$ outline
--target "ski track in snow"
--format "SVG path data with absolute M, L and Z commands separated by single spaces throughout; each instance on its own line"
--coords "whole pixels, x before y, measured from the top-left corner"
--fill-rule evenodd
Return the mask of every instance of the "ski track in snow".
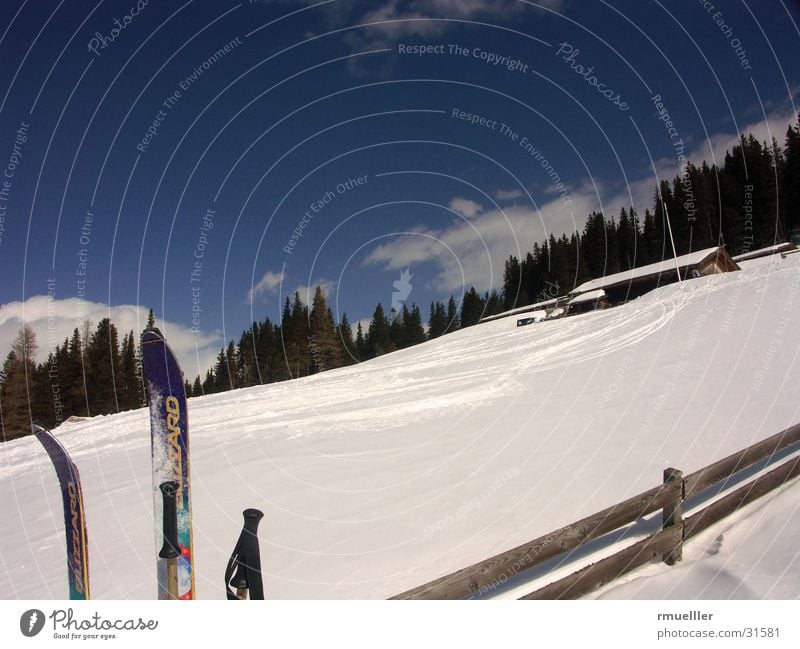
M 266 513 L 259 532 L 267 598 L 384 598 L 558 528 L 657 484 L 666 465 L 691 471 L 800 421 L 797 350 L 800 346 L 800 256 L 744 262 L 742 271 L 669 285 L 618 308 L 518 327 L 514 316 L 486 323 L 355 366 L 292 381 L 189 399 L 196 589 L 199 598 L 225 598 L 221 574 L 241 528 L 241 510 L 256 506 Z M 54 431 L 80 468 L 87 511 L 92 595 L 99 598 L 155 598 L 149 418 L 144 409 L 64 424 Z M 37 599 L 63 597 L 67 594 L 60 495 L 49 460 L 32 437 L 0 445 L 0 496 L 5 524 L 0 534 L 0 597 Z M 658 586 L 676 575 L 700 595 L 724 592 L 723 581 L 739 596 L 800 597 L 800 567 L 795 552 L 798 484 L 785 488 L 788 504 L 778 511 L 790 523 L 775 528 L 771 552 L 792 553 L 760 564 L 760 570 L 738 574 L 730 565 L 745 565 L 748 517 L 743 511 L 708 531 L 711 541 L 689 541 L 683 564 L 671 569 L 648 565 L 606 596 L 691 596 L 692 590 Z M 494 597 L 513 597 L 530 590 L 530 582 L 490 593 Z M 721 533 L 724 539 L 715 554 L 705 551 Z M 648 532 L 650 520 L 635 525 L 637 534 Z M 564 565 L 558 570 L 565 574 L 580 566 Z

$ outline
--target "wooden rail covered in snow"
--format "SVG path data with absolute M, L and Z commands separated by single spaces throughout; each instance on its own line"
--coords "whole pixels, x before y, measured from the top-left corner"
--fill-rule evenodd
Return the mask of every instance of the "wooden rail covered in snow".
M 682 511 L 683 503 L 712 487 L 719 491 L 726 488 L 732 477 L 800 441 L 800 423 L 685 477 L 681 471 L 672 468 L 665 470 L 662 484 L 592 515 L 517 547 L 397 595 L 391 599 L 457 599 L 472 595 L 480 595 L 505 584 L 520 573 L 562 554 L 572 551 L 660 509 L 663 513 L 661 530 L 614 554 L 526 595 L 523 599 L 571 599 L 579 597 L 654 559 L 660 559 L 671 565 L 681 559 L 683 542 L 745 505 L 800 475 L 800 456 L 792 458 L 772 470 L 719 499 L 684 520 Z

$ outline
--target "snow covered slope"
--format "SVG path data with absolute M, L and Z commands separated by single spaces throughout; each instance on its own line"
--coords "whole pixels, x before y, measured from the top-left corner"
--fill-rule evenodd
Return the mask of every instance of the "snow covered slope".
M 745 262 L 742 271 L 669 285 L 622 307 L 517 328 L 514 316 L 483 324 L 361 364 L 294 381 L 192 399 L 189 403 L 198 598 L 224 598 L 222 578 L 226 561 L 240 530 L 242 509 L 258 506 L 266 514 L 259 531 L 266 592 L 268 598 L 385 598 L 562 526 L 657 484 L 668 465 L 690 472 L 800 421 L 800 256 Z M 155 598 L 148 416 L 141 410 L 63 425 L 55 431 L 81 469 L 88 520 L 92 593 L 95 598 Z M 0 596 L 7 598 L 64 598 L 67 593 L 61 507 L 56 479 L 45 453 L 31 437 L 0 445 Z M 800 567 L 787 556 L 794 592 L 774 591 L 782 597 L 800 597 Z M 788 487 L 793 505 L 780 511 L 797 519 L 798 484 Z M 778 525 L 779 536 L 797 529 Z M 625 593 L 644 597 L 641 586 Z

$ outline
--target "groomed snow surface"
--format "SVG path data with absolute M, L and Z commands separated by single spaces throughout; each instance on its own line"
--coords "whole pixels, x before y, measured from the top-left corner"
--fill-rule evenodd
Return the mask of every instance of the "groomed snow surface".
M 666 286 L 624 306 L 517 328 L 515 316 L 489 322 L 355 366 L 297 380 L 189 400 L 197 597 L 222 599 L 224 566 L 240 531 L 242 509 L 255 506 L 266 513 L 260 528 L 262 566 L 267 598 L 385 598 L 556 529 L 658 484 L 668 465 L 689 473 L 800 421 L 800 255 L 743 262 L 743 270 Z M 92 597 L 151 600 L 156 594 L 148 417 L 141 410 L 61 425 L 55 432 L 80 467 L 88 519 Z M 800 488 L 796 480 L 686 543 L 681 565 L 650 564 L 597 594 L 620 598 L 800 597 Z M 33 437 L 0 445 L 0 597 L 20 599 L 64 598 L 68 594 L 60 491 L 48 457 Z M 538 586 L 526 577 L 487 596 L 514 598 Z M 659 525 L 660 512 L 637 524 L 623 545 Z M 562 575 L 597 557 L 557 569 Z M 607 555 L 622 546 L 606 545 L 597 556 Z

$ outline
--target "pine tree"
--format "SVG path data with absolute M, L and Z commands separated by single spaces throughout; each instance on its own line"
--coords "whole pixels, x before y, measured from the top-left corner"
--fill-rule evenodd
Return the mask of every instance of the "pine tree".
M 31 417 L 33 422 L 51 429 L 63 420 L 63 410 L 60 403 L 60 386 L 58 380 L 57 356 L 61 349 L 57 346 L 49 354 L 45 362 L 37 366 L 34 372 L 30 397 Z M 51 375 L 55 382 L 51 384 Z
M 369 356 L 369 351 L 365 336 L 364 336 L 361 322 L 357 322 L 357 330 L 355 342 L 356 354 L 359 361 L 366 360 Z
M 484 312 L 484 302 L 473 286 L 465 293 L 462 303 L 460 318 L 460 326 L 463 327 L 471 326 L 478 323 Z
M 391 346 L 392 350 L 400 349 L 406 346 L 405 342 L 403 326 L 403 313 L 407 314 L 408 310 L 405 304 L 403 304 L 401 313 L 399 313 L 393 308 L 392 308 L 388 317 L 389 325 L 389 337 L 391 341 Z
M 294 302 L 290 305 L 288 297 L 284 308 L 280 331 L 281 331 L 284 356 L 284 365 L 287 371 L 286 378 L 295 378 L 308 375 L 311 364 L 309 342 L 310 333 L 309 328 L 309 316 L 307 307 L 301 301 L 299 291 L 295 291 Z
M 492 291 L 485 296 L 485 308 L 484 317 L 498 314 L 504 311 L 504 301 L 494 288 Z M 527 301 L 527 296 L 525 296 L 525 300 Z
M 145 329 L 150 329 L 155 328 L 155 321 L 154 312 L 152 308 L 149 311 Z
M 800 111 L 797 117 L 796 125 L 790 125 L 786 134 L 784 153 L 784 162 L 782 170 L 782 183 L 784 202 L 784 212 L 785 228 L 788 235 L 800 227 Z
M 212 369 L 208 369 L 204 380 L 202 384 L 202 394 L 213 394 L 215 386 L 215 377 Z
M 527 287 L 523 281 L 522 268 L 517 258 L 513 255 L 505 262 L 502 293 L 503 295 L 503 310 L 509 310 L 519 306 L 526 305 L 530 303 Z
M 86 367 L 85 378 L 90 415 L 105 414 L 119 411 L 117 391 L 120 387 L 121 369 L 121 358 L 117 330 L 109 318 L 105 318 L 99 322 L 86 349 Z
M 440 302 L 431 302 L 430 309 L 430 315 L 428 323 L 428 335 L 429 339 L 437 338 L 446 332 L 448 323 L 444 305 Z
M 311 353 L 312 372 L 320 372 L 340 366 L 340 347 L 336 337 L 334 321 L 332 311 L 328 308 L 325 295 L 320 286 L 316 286 L 315 292 L 309 317 L 309 345 Z
M 459 311 L 453 296 L 451 295 L 448 301 L 446 317 L 447 325 L 445 333 L 449 333 L 457 330 L 461 328 L 461 324 L 459 316 Z
M 609 274 L 609 261 L 610 257 L 607 236 L 607 229 L 604 217 L 601 213 L 592 212 L 587 219 L 580 241 L 586 272 L 589 278 L 598 278 Z M 561 275 L 561 281 L 567 280 L 561 267 L 568 265 L 568 257 L 554 239 L 551 243 L 551 249 L 559 251 L 554 259 L 560 263 L 559 268 L 553 268 L 553 273 Z
M 350 365 L 358 361 L 358 355 L 353 335 L 352 327 L 347 317 L 346 313 L 343 313 L 341 320 L 335 331 L 336 336 L 339 346 L 339 351 L 340 365 Z
M 212 393 L 218 393 L 223 392 L 231 389 L 230 378 L 228 370 L 228 362 L 225 347 L 222 347 L 216 359 L 213 370 L 213 379 Z
M 412 346 L 426 341 L 426 337 L 422 322 L 422 318 L 420 310 L 416 304 L 412 304 L 410 312 L 404 305 L 402 317 L 403 335 L 405 346 Z
M 366 346 L 367 358 L 372 358 L 389 352 L 394 350 L 390 335 L 390 327 L 388 318 L 386 316 L 381 303 L 378 303 L 372 317 L 366 337 Z
M 259 324 L 254 322 L 249 330 L 243 332 L 240 338 L 238 348 L 238 360 L 239 364 L 238 371 L 242 388 L 256 385 L 260 383 L 258 376 L 258 368 L 256 360 L 256 340 L 259 329 Z
M 35 335 L 31 327 L 26 325 L 19 331 L 0 373 L 0 410 L 3 439 L 7 440 L 30 434 L 31 416 L 31 406 L 29 393 L 32 389 L 36 367 L 34 360 L 37 346 Z
M 64 351 L 64 358 L 59 363 L 62 386 L 61 392 L 63 399 L 65 412 L 70 415 L 83 416 L 89 416 L 85 376 L 84 350 L 85 346 L 78 328 L 76 326 L 69 341 L 69 345 Z
M 240 387 L 239 383 L 238 370 L 239 365 L 238 356 L 238 351 L 233 340 L 230 340 L 225 352 L 225 361 L 226 373 L 228 381 L 228 386 L 225 390 L 232 390 Z
M 120 377 L 121 389 L 119 392 L 120 409 L 125 410 L 138 408 L 140 404 L 139 382 L 139 378 L 137 370 L 137 357 L 136 340 L 132 329 L 124 338 L 121 350 L 121 366 Z

